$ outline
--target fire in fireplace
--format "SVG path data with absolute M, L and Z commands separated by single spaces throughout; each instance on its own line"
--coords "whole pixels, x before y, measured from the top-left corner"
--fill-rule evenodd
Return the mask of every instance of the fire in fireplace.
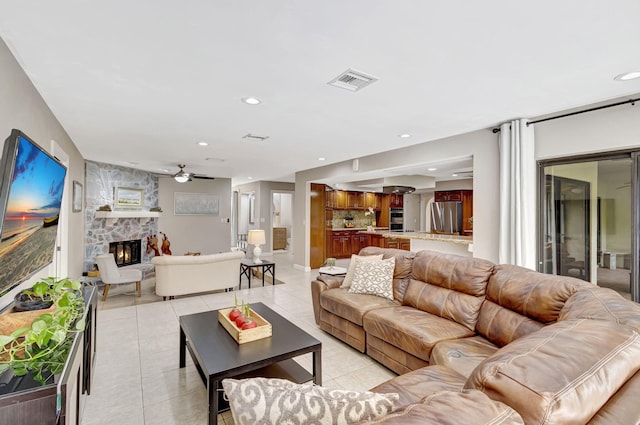
M 112 242 L 109 245 L 109 252 L 113 254 L 118 267 L 141 263 L 141 240 L 135 240 Z

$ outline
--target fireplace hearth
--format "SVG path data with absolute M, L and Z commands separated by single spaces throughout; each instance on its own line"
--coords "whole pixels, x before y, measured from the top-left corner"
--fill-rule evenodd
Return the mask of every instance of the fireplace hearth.
M 133 240 L 113 242 L 109 243 L 109 253 L 113 253 L 117 267 L 121 267 L 141 263 L 141 239 Z

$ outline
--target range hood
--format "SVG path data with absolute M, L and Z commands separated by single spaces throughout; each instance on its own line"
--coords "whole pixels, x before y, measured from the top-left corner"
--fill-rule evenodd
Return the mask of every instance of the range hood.
M 383 186 L 382 190 L 384 194 L 385 193 L 389 193 L 406 194 L 414 192 L 416 190 L 414 187 L 397 185 L 392 185 L 394 186 Z

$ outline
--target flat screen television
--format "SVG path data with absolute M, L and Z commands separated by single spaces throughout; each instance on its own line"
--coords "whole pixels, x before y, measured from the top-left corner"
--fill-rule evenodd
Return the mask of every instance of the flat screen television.
M 0 250 L 0 297 L 52 262 L 55 246 L 66 173 L 66 168 L 19 130 L 13 129 L 10 135 L 5 141 L 0 166 L 0 229 L 1 233 Z

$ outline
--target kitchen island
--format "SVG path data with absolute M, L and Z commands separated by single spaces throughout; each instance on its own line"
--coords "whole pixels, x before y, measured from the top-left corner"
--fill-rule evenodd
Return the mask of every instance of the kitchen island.
M 409 249 L 415 252 L 423 250 L 430 250 L 453 254 L 468 256 L 472 256 L 473 246 L 473 238 L 468 236 L 437 234 L 426 232 L 403 232 L 375 231 L 371 232 L 363 231 L 361 233 L 383 238 L 387 241 L 396 240 L 404 241 L 409 240 L 410 244 Z M 388 241 L 385 245 L 389 245 Z

